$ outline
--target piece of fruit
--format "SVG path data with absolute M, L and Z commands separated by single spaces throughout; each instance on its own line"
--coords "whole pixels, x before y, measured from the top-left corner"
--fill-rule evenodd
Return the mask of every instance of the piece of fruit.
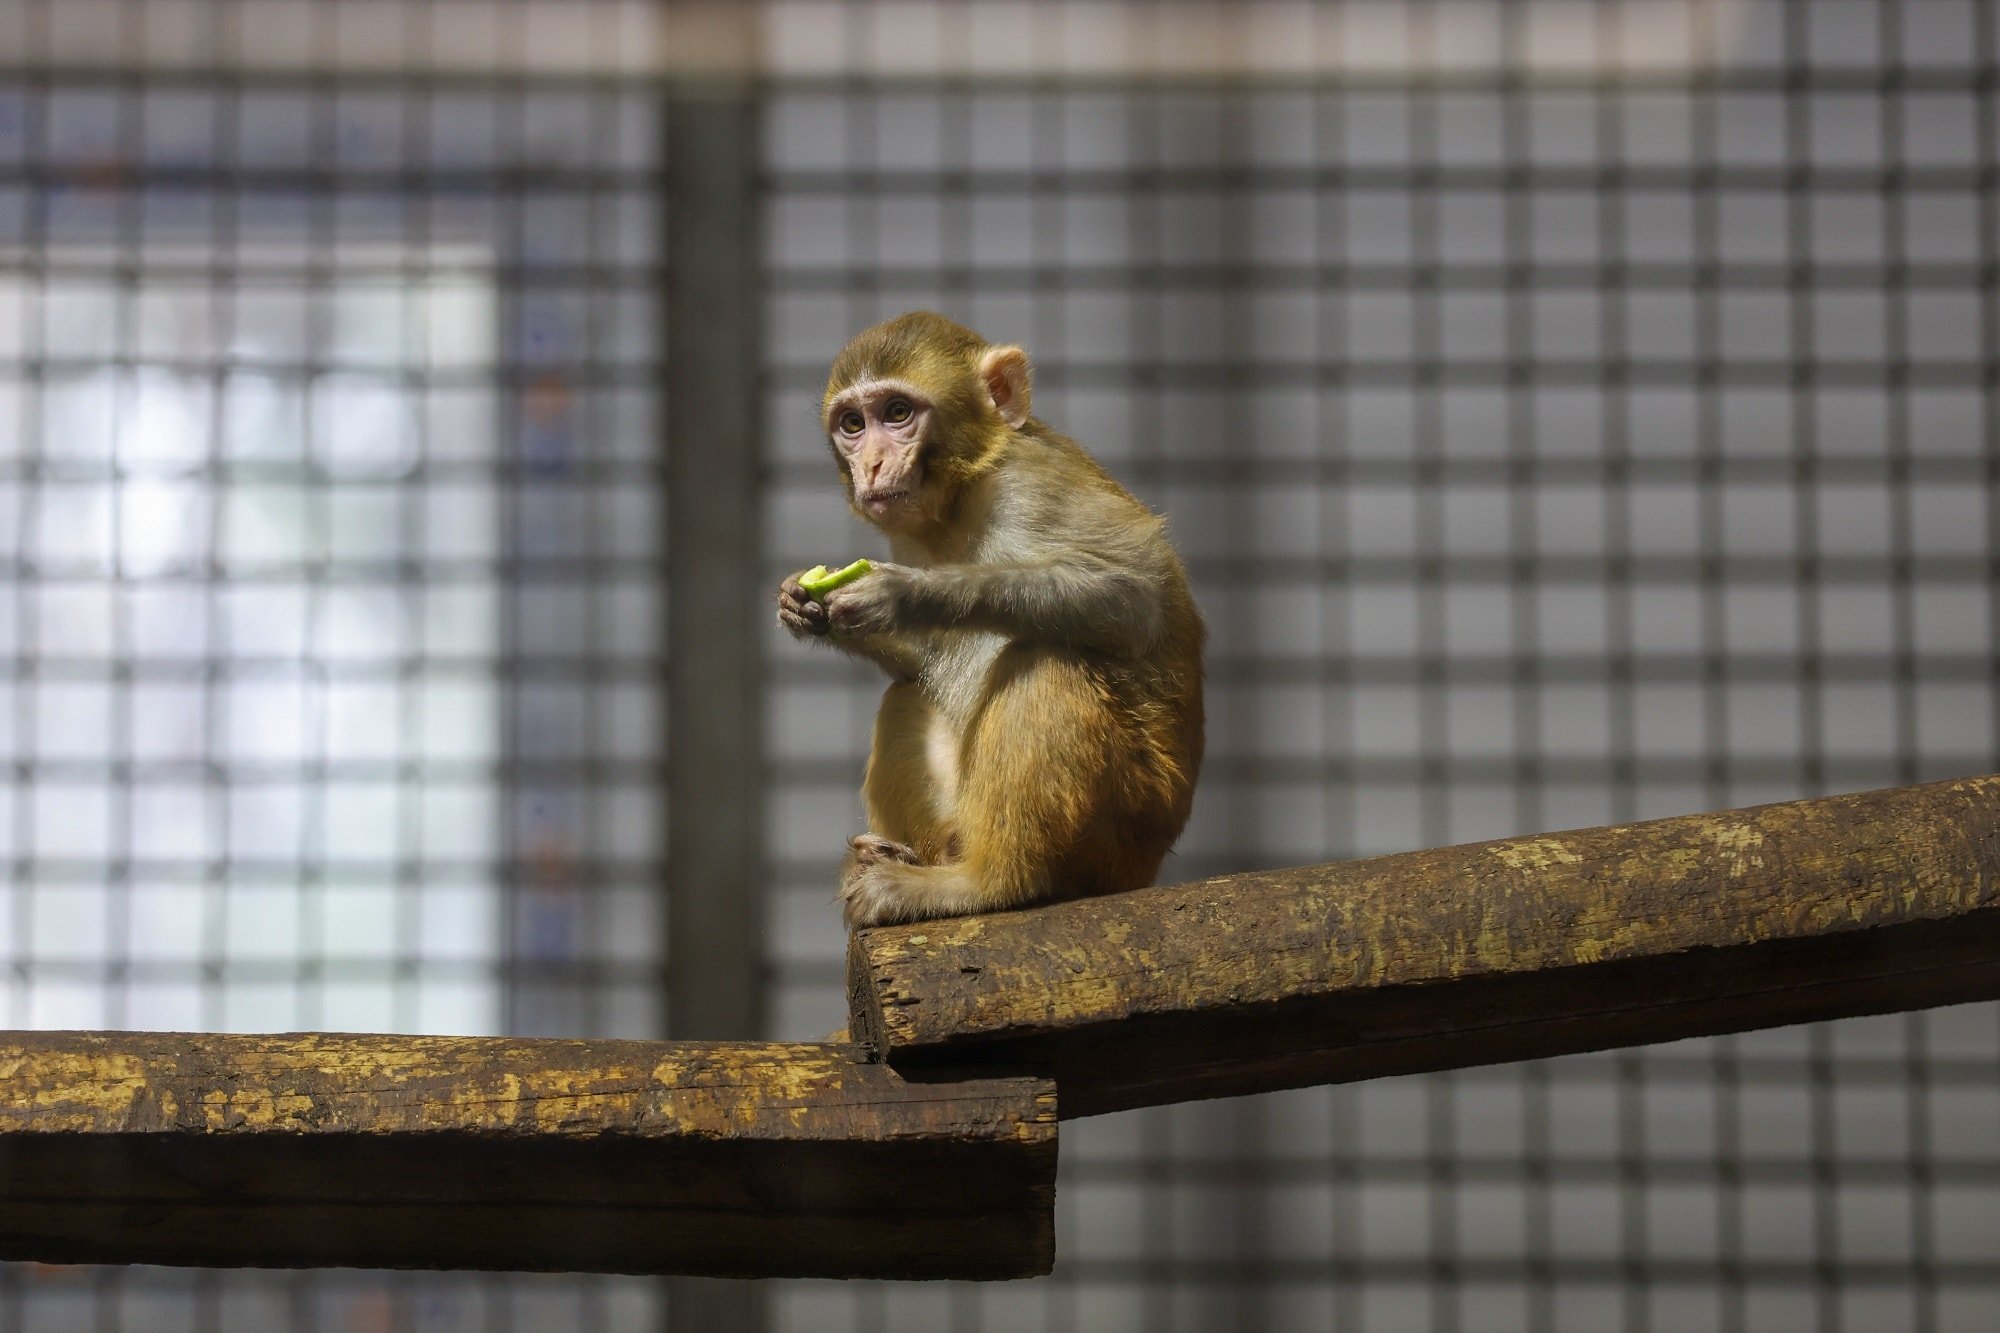
M 806 592 L 816 600 L 823 601 L 827 594 L 864 576 L 873 570 L 871 562 L 864 557 L 837 571 L 828 571 L 824 565 L 818 565 L 799 576 L 799 582 Z

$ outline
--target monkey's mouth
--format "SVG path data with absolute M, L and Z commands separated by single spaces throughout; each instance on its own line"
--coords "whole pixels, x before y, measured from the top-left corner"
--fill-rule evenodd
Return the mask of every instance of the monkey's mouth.
M 862 494 L 858 497 L 861 507 L 871 515 L 885 514 L 903 504 L 909 499 L 910 493 L 903 489 L 883 489 Z

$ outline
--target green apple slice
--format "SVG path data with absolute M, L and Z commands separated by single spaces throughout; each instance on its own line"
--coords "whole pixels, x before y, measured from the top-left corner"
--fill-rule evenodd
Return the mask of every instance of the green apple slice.
M 864 558 L 855 561 L 842 569 L 829 572 L 824 565 L 819 565 L 799 576 L 799 582 L 806 592 L 816 600 L 823 601 L 827 594 L 864 576 L 873 570 L 871 562 Z

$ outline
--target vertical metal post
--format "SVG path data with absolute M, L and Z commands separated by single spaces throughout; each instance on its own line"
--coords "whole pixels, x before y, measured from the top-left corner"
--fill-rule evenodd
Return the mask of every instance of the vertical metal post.
M 667 871 L 665 1029 L 676 1039 L 756 1038 L 763 1027 L 761 657 L 759 639 L 771 600 L 760 576 L 759 232 L 756 193 L 759 148 L 757 106 L 746 80 L 678 85 L 666 104 L 665 466 L 667 485 Z M 667 1327 L 677 1333 L 758 1329 L 765 1322 L 761 1290 L 749 1282 L 675 1278 L 669 1284 Z

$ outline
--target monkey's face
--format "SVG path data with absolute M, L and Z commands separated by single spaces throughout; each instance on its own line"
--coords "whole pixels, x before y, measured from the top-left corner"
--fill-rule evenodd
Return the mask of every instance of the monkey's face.
M 923 473 L 923 448 L 935 415 L 935 405 L 911 384 L 894 378 L 859 381 L 829 400 L 826 426 L 855 508 L 868 520 L 890 531 L 906 525 L 918 516 Z

